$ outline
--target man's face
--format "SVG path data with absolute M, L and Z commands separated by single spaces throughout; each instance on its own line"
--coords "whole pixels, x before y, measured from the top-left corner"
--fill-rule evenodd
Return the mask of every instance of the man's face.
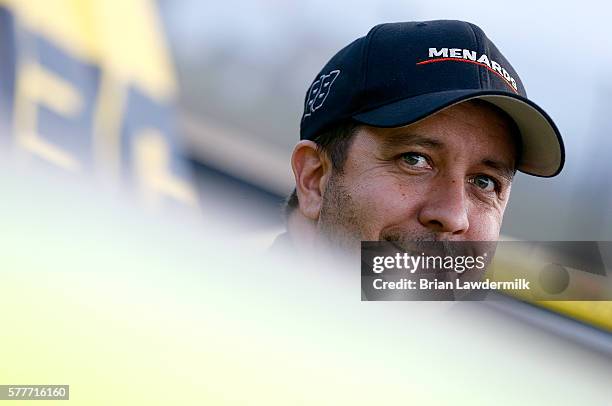
M 490 241 L 498 238 L 504 211 L 509 198 L 516 157 L 513 125 L 505 115 L 483 102 L 465 102 L 444 110 L 412 125 L 388 129 L 362 126 L 355 134 L 342 172 L 333 174 L 324 189 L 322 206 L 317 226 L 323 235 L 331 242 L 347 248 L 357 249 L 361 240 L 417 241 L 426 240 L 475 241 Z

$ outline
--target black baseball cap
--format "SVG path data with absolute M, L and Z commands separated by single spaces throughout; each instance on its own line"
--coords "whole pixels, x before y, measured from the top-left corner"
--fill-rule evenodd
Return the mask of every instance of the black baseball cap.
M 544 110 L 527 98 L 525 89 L 516 71 L 479 27 L 468 22 L 447 20 L 389 23 L 376 26 L 365 36 L 356 40 L 338 52 L 317 75 L 306 95 L 304 112 L 301 122 L 301 139 L 311 139 L 334 124 L 350 119 L 375 127 L 398 127 L 408 125 L 450 106 L 471 99 L 482 99 L 502 109 L 514 120 L 521 134 L 522 150 L 518 170 L 535 176 L 550 177 L 557 175 L 563 168 L 565 157 L 563 142 L 557 127 Z

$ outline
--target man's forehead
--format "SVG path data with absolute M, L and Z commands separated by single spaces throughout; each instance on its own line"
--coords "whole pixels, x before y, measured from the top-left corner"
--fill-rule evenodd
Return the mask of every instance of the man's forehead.
M 413 124 L 401 127 L 387 128 L 365 126 L 357 133 L 363 136 L 364 148 L 374 148 L 382 154 L 391 154 L 407 147 L 419 147 L 453 154 L 453 153 L 470 155 L 476 160 L 494 162 L 497 167 L 505 166 L 514 169 L 518 161 L 519 144 L 516 140 L 519 132 L 514 132 L 512 127 L 500 127 L 493 122 L 483 122 L 476 128 L 472 128 L 472 122 L 467 125 L 461 117 L 456 119 L 451 115 L 445 116 L 441 114 L 436 117 L 432 116 Z
M 385 128 L 365 126 L 371 131 L 380 136 L 393 138 L 399 142 L 409 140 L 409 136 L 417 134 L 426 135 L 430 138 L 442 140 L 450 136 L 463 140 L 471 135 L 479 133 L 486 136 L 477 141 L 481 144 L 491 142 L 514 143 L 516 138 L 520 138 L 520 134 L 514 121 L 501 109 L 485 101 L 475 99 L 462 102 L 448 107 L 418 121 L 401 127 Z
M 385 158 L 391 158 L 399 153 L 412 152 L 422 152 L 430 153 L 435 151 L 438 155 L 446 157 L 447 161 L 467 161 L 472 165 L 480 165 L 494 170 L 511 182 L 516 171 L 516 157 L 514 147 L 510 144 L 504 148 L 497 146 L 493 148 L 486 145 L 475 145 L 465 142 L 459 150 L 457 144 L 449 143 L 447 137 L 434 134 L 417 133 L 414 128 L 401 127 L 389 129 L 370 127 L 363 134 L 366 138 L 370 138 L 372 143 L 366 141 L 362 147 L 364 151 L 371 151 Z M 450 159 L 452 158 L 461 156 L 461 160 Z
M 477 126 L 481 126 L 484 122 L 488 125 L 498 127 L 501 129 L 512 132 L 518 130 L 515 122 L 504 110 L 486 101 L 478 99 L 471 99 L 450 106 L 420 121 L 425 121 L 432 118 L 445 117 L 451 117 L 468 125 Z

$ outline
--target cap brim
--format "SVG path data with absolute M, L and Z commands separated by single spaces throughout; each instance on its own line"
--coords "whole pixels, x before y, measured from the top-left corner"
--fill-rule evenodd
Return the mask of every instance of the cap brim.
M 522 152 L 520 161 L 517 169 L 527 174 L 543 177 L 552 177 L 561 172 L 565 159 L 564 145 L 560 133 L 551 118 L 537 105 L 524 97 L 499 91 L 461 90 L 454 90 L 427 94 L 397 101 L 353 116 L 355 120 L 368 125 L 379 127 L 398 127 L 411 124 L 452 105 L 472 99 L 480 99 L 491 103 L 505 111 L 515 122 L 521 134 L 522 142 Z

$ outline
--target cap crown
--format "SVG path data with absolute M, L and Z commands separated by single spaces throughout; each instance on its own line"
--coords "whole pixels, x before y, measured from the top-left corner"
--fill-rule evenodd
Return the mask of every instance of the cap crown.
M 511 65 L 479 27 L 463 21 L 435 20 L 437 21 L 389 23 L 376 26 L 366 36 L 356 40 L 338 52 L 317 75 L 307 92 L 301 124 L 301 139 L 311 139 L 330 126 L 353 116 L 396 101 L 431 93 L 458 90 L 492 90 L 527 97 L 525 89 L 518 75 Z

